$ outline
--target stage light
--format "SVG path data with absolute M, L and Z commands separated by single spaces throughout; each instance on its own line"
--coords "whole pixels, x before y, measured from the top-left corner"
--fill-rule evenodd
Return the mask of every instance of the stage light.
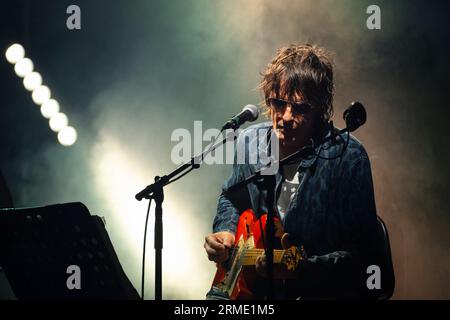
M 51 95 L 50 89 L 47 86 L 41 85 L 32 92 L 32 98 L 35 103 L 39 105 L 41 105 L 43 104 L 50 99 Z
M 22 45 L 15 43 L 8 47 L 5 53 L 6 58 L 9 63 L 14 64 L 14 69 L 16 74 L 23 79 L 23 84 L 26 90 L 32 92 L 32 99 L 40 108 L 41 113 L 45 118 L 49 119 L 49 125 L 51 130 L 58 133 L 58 141 L 65 146 L 70 146 L 74 144 L 77 139 L 77 131 L 72 127 L 68 127 L 68 119 L 66 115 L 60 112 L 60 105 L 55 99 L 51 99 L 51 91 L 47 86 L 42 85 L 43 79 L 39 72 L 33 71 L 34 65 L 31 59 L 25 57 L 25 50 Z
M 52 99 L 50 99 L 43 103 L 40 109 L 43 116 L 44 117 L 48 119 L 49 119 L 53 116 L 59 112 L 60 108 L 59 104 L 56 100 Z
M 32 91 L 39 87 L 42 83 L 42 79 L 41 75 L 37 72 L 33 72 L 25 76 L 25 77 L 23 81 L 24 86 L 28 91 Z
M 32 61 L 28 58 L 24 58 L 20 60 L 15 64 L 14 69 L 15 71 L 18 76 L 23 78 L 24 77 L 31 73 L 32 73 L 34 66 Z
M 57 138 L 58 136 L 58 140 L 62 146 L 70 146 L 74 144 L 76 142 L 77 138 L 77 134 L 76 130 L 72 127 L 70 126 L 69 126 L 62 128 L 59 132 Z
M 58 132 L 64 128 L 68 125 L 68 120 L 67 116 L 63 113 L 58 113 L 56 114 L 50 118 L 49 124 L 52 131 L 57 132 Z
M 16 64 L 19 61 L 24 58 L 25 54 L 25 51 L 22 45 L 16 43 L 8 47 L 8 48 L 5 53 L 6 58 L 8 62 L 12 64 Z

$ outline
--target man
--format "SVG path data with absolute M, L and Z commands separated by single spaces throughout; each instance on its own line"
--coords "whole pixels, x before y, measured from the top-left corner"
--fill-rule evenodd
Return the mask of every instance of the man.
M 315 153 L 294 164 L 281 168 L 276 175 L 276 200 L 278 215 L 291 242 L 296 245 L 303 245 L 308 256 L 294 272 L 294 279 L 277 285 L 277 298 L 360 298 L 365 296 L 366 268 L 374 262 L 374 243 L 377 222 L 370 163 L 366 152 L 361 144 L 353 137 L 338 137 L 327 143 L 317 145 L 323 138 L 332 133 L 328 124 L 333 112 L 333 66 L 329 55 L 323 48 L 307 44 L 293 44 L 280 50 L 264 72 L 260 86 L 265 98 L 265 107 L 272 122 L 252 126 L 245 130 L 273 130 L 279 142 L 279 158 L 282 159 L 306 145 L 314 143 Z M 204 246 L 210 260 L 221 263 L 227 259 L 230 247 L 234 244 L 234 236 L 240 213 L 235 202 L 224 191 L 220 196 L 212 233 L 206 236 Z M 234 164 L 232 175 L 224 184 L 224 190 L 251 175 L 260 168 L 261 164 Z M 248 206 L 256 212 L 268 212 L 259 185 L 252 184 L 247 187 L 250 195 Z M 266 258 L 263 254 L 256 260 L 256 271 L 264 277 L 266 270 Z M 237 142 L 237 148 L 248 148 L 248 142 L 240 137 Z

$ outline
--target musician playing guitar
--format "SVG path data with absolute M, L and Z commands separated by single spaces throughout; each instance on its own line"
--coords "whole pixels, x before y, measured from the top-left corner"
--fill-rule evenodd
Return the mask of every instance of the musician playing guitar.
M 370 163 L 366 152 L 361 143 L 352 136 L 337 138 L 322 144 L 314 144 L 315 153 L 279 170 L 276 177 L 277 234 L 282 240 L 278 251 L 274 253 L 274 263 L 285 262 L 275 267 L 276 289 L 276 298 L 285 299 L 317 299 L 364 298 L 368 266 L 375 263 L 373 251 L 377 220 Z M 244 132 L 252 130 L 274 130 L 279 143 L 279 158 L 283 159 L 307 144 L 321 140 L 332 132 L 329 122 L 333 112 L 333 69 L 330 55 L 322 47 L 306 44 L 293 44 L 279 50 L 262 75 L 260 86 L 265 99 L 264 106 L 271 121 L 249 127 L 238 137 L 236 149 L 245 148 L 249 152 L 259 152 L 248 147 L 253 143 L 242 138 Z M 261 249 L 264 244 L 264 232 L 260 230 L 260 213 L 267 212 L 265 197 L 260 185 L 252 183 L 247 186 L 249 197 L 245 213 L 225 191 L 231 186 L 253 174 L 257 170 L 261 168 L 261 164 L 235 163 L 232 174 L 225 183 L 218 201 L 218 207 L 213 226 L 213 233 L 206 236 L 204 246 L 209 259 L 217 263 L 219 268 L 209 296 L 216 291 L 223 298 L 264 298 L 264 293 L 257 292 L 258 283 L 266 276 L 266 257 Z M 239 279 L 237 274 L 249 273 L 248 268 L 255 270 L 251 286 L 248 279 Z M 292 246 L 299 250 L 288 252 L 284 250 Z

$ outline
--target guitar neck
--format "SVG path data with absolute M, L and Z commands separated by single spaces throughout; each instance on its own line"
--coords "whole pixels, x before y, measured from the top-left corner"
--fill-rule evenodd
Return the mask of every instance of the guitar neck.
M 261 255 L 265 252 L 264 249 L 248 249 L 245 254 L 244 256 L 241 256 L 240 263 L 244 266 L 255 265 L 257 257 Z M 277 263 L 282 263 L 285 250 L 282 250 L 276 249 L 272 252 L 274 252 L 273 262 L 276 264 Z

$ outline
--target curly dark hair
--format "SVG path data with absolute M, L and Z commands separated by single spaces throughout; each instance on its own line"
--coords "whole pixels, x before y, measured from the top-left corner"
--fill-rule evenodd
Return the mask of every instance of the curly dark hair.
M 269 107 L 266 102 L 267 98 L 271 97 L 282 98 L 288 97 L 289 99 L 298 94 L 315 108 L 319 109 L 322 121 L 328 121 L 331 117 L 333 113 L 333 93 L 334 89 L 333 76 L 333 65 L 331 54 L 321 47 L 309 44 L 292 44 L 278 50 L 276 55 L 261 75 L 262 77 L 259 87 L 264 95 L 265 101 L 261 103 L 269 113 Z

